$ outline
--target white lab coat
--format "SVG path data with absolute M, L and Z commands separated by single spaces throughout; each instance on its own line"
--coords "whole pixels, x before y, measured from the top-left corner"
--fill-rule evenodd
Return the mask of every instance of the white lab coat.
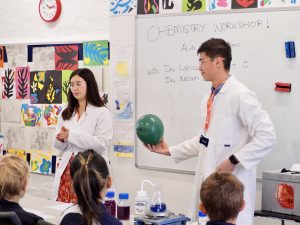
M 52 195 L 54 200 L 56 200 L 58 195 L 58 190 L 60 182 L 60 179 L 73 153 L 77 155 L 78 152 L 82 152 L 88 149 L 92 149 L 103 157 L 109 166 L 109 157 L 108 153 L 109 149 L 109 146 L 113 136 L 113 127 L 112 118 L 109 110 L 105 107 L 98 107 L 88 104 L 85 111 L 77 122 L 77 116 L 75 112 L 72 117 L 68 120 L 64 121 L 60 113 L 56 130 L 56 134 L 60 132 L 62 125 L 69 129 L 69 133 L 68 140 L 63 143 L 55 139 L 54 142 L 54 147 L 63 152 L 62 157 L 58 168 L 55 174 L 54 186 Z
M 190 202 L 188 216 L 196 220 L 200 198 L 199 193 L 202 181 L 212 173 L 220 163 L 229 158 L 233 153 L 240 162 L 236 165 L 233 172 L 242 182 L 245 186 L 244 197 L 246 204 L 246 208 L 238 215 L 237 225 L 249 225 L 253 224 L 253 219 L 255 203 L 256 181 L 256 167 L 260 160 L 274 148 L 276 138 L 274 128 L 268 114 L 263 110 L 254 93 L 232 76 L 230 76 L 214 99 L 213 103 L 209 128 L 206 134 L 204 134 L 204 125 L 206 117 L 207 101 L 210 93 L 204 98 L 201 107 L 201 121 L 200 134 L 191 139 L 170 148 L 170 153 L 175 162 L 179 162 L 192 157 L 198 157 L 198 161 L 195 170 L 196 174 L 194 188 Z M 198 142 L 201 134 L 210 139 L 207 148 Z

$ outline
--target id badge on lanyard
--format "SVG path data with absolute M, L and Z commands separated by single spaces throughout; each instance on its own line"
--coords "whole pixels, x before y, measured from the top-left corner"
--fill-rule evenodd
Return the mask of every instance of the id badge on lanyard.
M 213 105 L 214 96 L 214 92 L 212 91 L 208 99 L 207 104 L 207 111 L 205 123 L 204 128 L 205 135 L 207 133 L 209 126 L 211 117 L 212 103 Z M 209 143 L 209 139 L 203 135 L 201 135 L 199 141 L 199 143 L 205 146 L 206 147 L 207 147 Z

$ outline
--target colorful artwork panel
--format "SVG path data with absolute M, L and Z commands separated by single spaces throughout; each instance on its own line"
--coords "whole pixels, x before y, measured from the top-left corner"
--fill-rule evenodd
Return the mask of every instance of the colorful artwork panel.
M 68 101 L 69 84 L 70 74 L 71 76 L 72 71 L 70 70 L 63 70 L 62 73 L 62 103 L 67 103 Z
M 231 0 L 209 0 L 209 10 L 222 10 L 231 9 Z
M 45 71 L 32 71 L 34 72 L 30 72 L 30 95 L 31 103 L 39 103 L 39 99 L 40 99 L 43 91 L 45 87 Z
M 28 126 L 40 126 L 42 122 L 42 106 L 38 105 L 22 104 L 21 109 L 21 121 L 23 125 Z
M 39 150 L 35 150 L 37 151 L 32 151 L 31 154 L 30 167 L 32 172 L 36 173 L 47 174 L 51 174 L 52 162 L 52 156 L 51 152 L 47 152 Z
M 138 14 L 158 14 L 159 12 L 159 0 L 138 0 L 137 13 Z
M 29 67 L 17 67 L 16 70 L 16 98 L 19 99 L 29 99 L 30 97 L 30 72 Z
M 206 9 L 206 1 L 204 0 L 182 0 L 182 11 L 185 12 L 204 12 Z
M 115 102 L 115 114 L 114 118 L 117 119 L 132 119 L 133 117 L 133 111 L 132 102 L 123 102 L 116 99 Z
M 249 8 L 257 8 L 257 0 L 232 0 L 232 9 L 236 9 Z
M 7 153 L 11 154 L 15 154 L 19 157 L 26 161 L 27 161 L 27 155 L 25 150 L 17 149 L 9 148 L 8 150 L 7 148 Z
M 110 64 L 109 63 L 109 44 L 107 40 L 103 40 L 101 41 L 97 41 L 85 42 L 83 43 L 84 65 L 87 66 L 106 65 Z
M 15 99 L 15 69 L 11 68 L 7 68 L 4 73 L 1 77 L 2 81 L 2 98 L 5 99 Z
M 74 70 L 78 69 L 78 46 L 76 45 L 67 45 L 63 46 L 56 46 L 55 49 L 55 70 Z
M 61 71 L 57 71 L 53 70 L 52 71 L 38 72 L 30 72 L 30 81 L 31 103 L 51 104 L 52 103 L 61 103 L 62 101 L 61 85 L 62 81 L 62 75 Z
M 43 114 L 45 123 L 44 124 L 49 127 L 56 127 L 58 121 L 58 117 L 62 109 L 62 106 L 58 105 L 50 104 L 52 105 L 43 105 L 44 109 L 44 113 Z
M 135 0 L 112 0 L 110 6 L 110 11 L 112 15 L 125 15 L 134 14 L 134 8 L 136 7 Z

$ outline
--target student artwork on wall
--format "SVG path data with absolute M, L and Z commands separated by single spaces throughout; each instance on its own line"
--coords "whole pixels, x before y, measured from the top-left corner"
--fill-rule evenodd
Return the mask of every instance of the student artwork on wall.
M 62 81 L 62 75 L 61 71 L 58 71 L 52 70 L 50 71 L 38 71 L 30 72 L 30 79 L 31 83 L 30 86 L 31 98 L 31 103 L 51 104 L 52 103 L 61 103 L 62 101 L 61 85 Z
M 129 78 L 133 79 L 132 73 L 133 74 L 132 70 L 130 66 L 132 64 L 133 60 L 132 55 L 133 57 L 133 49 L 132 45 L 120 45 L 120 44 L 114 46 L 115 51 L 118 52 L 111 61 L 112 74 L 114 78 L 114 81 L 119 80 L 128 80 Z
M 160 0 L 159 3 L 159 14 L 172 13 L 177 13 L 181 12 L 182 6 L 182 1 L 168 0 Z
M 43 105 L 43 116 L 44 120 L 43 124 L 48 127 L 56 127 L 58 122 L 58 117 L 62 109 L 62 106 L 53 104 L 48 104 L 50 105 L 45 104 L 47 105 Z
M 30 63 L 30 70 L 33 71 L 37 71 L 54 70 L 55 68 L 55 56 L 54 58 L 55 52 L 54 47 L 34 47 L 32 51 L 32 63 Z
M 110 5 L 110 11 L 111 15 L 129 15 L 136 14 L 136 0 L 111 0 Z
M 115 120 L 114 123 L 114 130 L 118 132 L 114 133 L 113 141 L 114 145 L 114 155 L 118 157 L 133 157 L 134 147 L 134 137 L 135 139 L 134 132 L 134 125 L 133 121 L 119 120 Z
M 24 127 L 8 126 L 6 126 L 2 125 L 1 128 L 5 138 L 4 141 L 4 148 L 6 149 L 11 148 L 24 149 Z
M 3 134 L 0 138 L 0 150 L 3 149 L 2 153 L 5 154 L 7 149 L 23 156 L 27 153 L 27 159 L 30 160 L 30 153 L 35 150 L 44 151 L 55 158 L 55 153 L 52 145 L 58 120 L 58 116 L 62 110 L 62 100 L 67 104 L 67 96 L 69 89 L 69 79 L 72 72 L 77 69 L 79 65 L 84 66 L 83 57 L 84 56 L 83 43 L 50 44 L 40 45 L 0 45 L 0 86 L 1 122 L 1 126 Z M 87 65 L 93 72 L 100 90 L 102 90 L 102 73 L 103 67 L 109 64 L 109 41 L 94 41 L 86 42 L 85 49 L 85 61 Z M 53 169 L 57 168 L 55 160 L 50 164 L 47 157 L 47 163 L 41 164 L 42 160 L 37 160 L 32 164 L 34 172 L 40 172 L 44 174 L 51 174 L 52 163 L 55 165 Z M 135 10 L 129 8 L 127 13 L 131 13 Z
M 206 1 L 204 0 L 182 0 L 182 12 L 204 12 L 206 9 Z
M 6 100 L 1 102 L 1 121 L 4 122 L 16 122 L 20 123 L 20 112 L 21 102 L 18 100 Z
M 109 44 L 107 40 L 103 40 L 99 41 L 95 41 L 85 42 L 83 44 L 83 57 L 84 66 L 91 66 L 104 65 L 108 65 L 109 61 Z
M 30 164 L 31 172 L 45 174 L 51 174 L 52 162 L 52 156 L 51 152 L 42 151 L 38 150 L 34 150 L 36 151 L 31 151 L 31 155 Z
M 232 0 L 232 9 L 236 9 L 249 8 L 257 8 L 257 0 Z
M 138 0 L 137 13 L 138 14 L 158 14 L 159 12 L 159 1 L 162 1 L 160 0 Z
M 3 73 L 1 77 L 2 83 L 2 99 L 15 99 L 16 95 L 15 94 L 15 69 L 13 68 L 7 68 L 6 70 L 5 68 L 4 75 Z
M 4 47 L 2 46 L 0 46 L 0 68 L 3 68 L 4 64 Z
M 70 76 L 72 72 L 71 70 L 63 70 L 62 73 L 62 103 L 67 103 L 68 99 L 69 83 Z
M 7 63 L 6 67 L 18 67 L 16 66 L 22 67 L 27 66 L 27 55 L 28 57 L 27 49 L 27 45 L 7 45 L 9 46 L 5 46 L 7 57 Z
M 52 143 L 54 136 L 55 129 L 50 129 L 42 127 L 28 127 L 28 130 L 26 127 L 26 140 L 28 140 L 29 144 L 29 149 L 42 150 L 51 150 L 52 148 Z
M 38 103 L 39 101 L 40 91 L 41 93 L 43 89 L 44 91 L 45 81 L 45 71 L 32 71 L 34 72 L 30 72 L 30 95 L 31 103 Z
M 114 113 L 114 118 L 117 119 L 122 119 L 124 120 L 133 119 L 133 95 L 134 97 L 133 89 L 131 89 L 130 81 L 126 81 L 128 82 L 122 82 L 122 84 L 118 82 L 115 83 L 116 90 L 115 93 L 115 102 L 114 100 L 115 106 L 113 111 Z
M 21 110 L 21 123 L 26 126 L 41 126 L 42 122 L 42 107 L 41 105 L 23 104 L 22 103 Z
M 231 9 L 231 0 L 209 0 L 209 10 L 224 10 Z
M 294 6 L 299 5 L 299 0 L 288 0 L 290 1 L 284 0 L 286 1 L 282 0 L 283 1 L 277 0 L 259 0 L 258 3 L 258 8 L 268 8 L 279 7 L 283 7 Z
M 78 46 L 76 45 L 66 45 L 64 46 L 55 46 L 55 70 L 74 70 L 78 69 Z
M 7 153 L 11 154 L 15 154 L 24 160 L 27 161 L 27 155 L 25 150 L 12 148 L 8 148 L 7 151 Z
M 16 78 L 15 76 L 16 84 L 16 98 L 19 99 L 29 99 L 30 97 L 30 72 L 29 67 L 16 67 L 16 73 L 15 71 Z

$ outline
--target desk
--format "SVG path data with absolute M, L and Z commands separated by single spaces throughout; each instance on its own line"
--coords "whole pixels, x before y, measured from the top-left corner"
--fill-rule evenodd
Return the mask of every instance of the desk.
M 285 224 L 285 220 L 289 220 L 294 221 L 300 223 L 300 216 L 296 216 L 284 214 L 279 213 L 271 212 L 260 210 L 255 210 L 254 215 L 254 216 L 269 217 L 279 219 L 281 220 L 281 224 L 283 225 Z
M 57 202 L 53 200 L 34 196 L 28 193 L 20 200 L 20 204 L 26 211 L 31 212 L 43 218 L 47 221 L 52 223 L 57 224 L 58 220 L 59 220 L 60 216 L 65 209 L 71 205 L 66 203 Z

